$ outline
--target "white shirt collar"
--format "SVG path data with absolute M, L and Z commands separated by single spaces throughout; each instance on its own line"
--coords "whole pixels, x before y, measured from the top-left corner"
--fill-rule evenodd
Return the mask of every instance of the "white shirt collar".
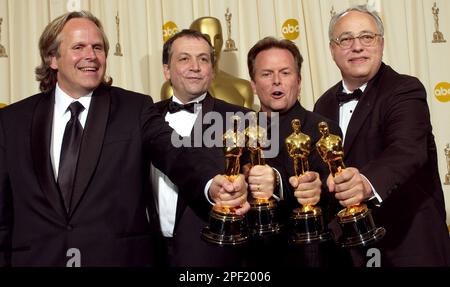
M 68 106 L 74 101 L 78 101 L 82 104 L 85 109 L 85 111 L 88 111 L 92 97 L 93 92 L 88 93 L 87 95 L 83 96 L 78 99 L 77 100 L 71 97 L 61 89 L 57 82 L 55 92 L 55 114 L 57 114 L 57 116 L 62 117 L 67 111 Z
M 198 97 L 192 100 L 187 103 L 186 104 L 194 102 L 195 103 L 197 103 L 203 100 L 206 96 L 206 91 L 205 93 Z M 174 95 L 173 94 L 172 101 L 173 101 L 180 104 L 184 104 Z
M 343 88 L 343 92 L 346 93 L 351 93 L 354 91 L 350 91 L 347 87 L 344 81 L 342 81 Z M 362 91 L 363 93 L 366 88 L 368 83 L 366 83 L 364 84 L 358 88 Z

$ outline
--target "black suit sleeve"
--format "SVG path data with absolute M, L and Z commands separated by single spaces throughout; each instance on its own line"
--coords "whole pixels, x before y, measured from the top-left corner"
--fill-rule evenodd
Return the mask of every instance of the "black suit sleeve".
M 380 123 L 382 131 L 382 141 L 383 149 L 377 158 L 369 162 L 361 169 L 361 173 L 365 175 L 372 184 L 379 195 L 384 199 L 389 196 L 390 192 L 406 182 L 428 159 L 427 148 L 428 135 L 431 131 L 430 116 L 426 99 L 426 92 L 422 84 L 416 78 L 408 77 L 403 81 L 404 83 L 396 86 L 396 88 L 386 100 L 383 115 L 383 121 Z
M 0 266 L 6 266 L 10 265 L 11 246 L 12 218 L 12 207 L 11 188 L 8 175 L 6 163 L 5 138 L 4 135 L 3 126 L 1 120 L 1 112 L 0 115 Z
M 165 174 L 178 186 L 180 191 L 190 202 L 194 202 L 201 206 L 202 210 L 209 211 L 210 205 L 204 194 L 204 188 L 207 182 L 220 172 L 215 165 L 211 165 L 211 158 L 208 157 L 208 153 L 202 152 L 203 148 L 177 147 L 174 144 L 174 139 L 178 138 L 178 134 L 165 122 L 163 117 L 158 111 L 149 96 L 144 104 L 141 117 L 145 151 L 144 154 L 151 160 L 153 164 Z

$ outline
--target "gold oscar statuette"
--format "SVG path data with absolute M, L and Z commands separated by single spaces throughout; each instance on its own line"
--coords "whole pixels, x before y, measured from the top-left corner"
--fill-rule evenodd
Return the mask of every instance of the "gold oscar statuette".
M 120 21 L 119 14 L 117 11 L 117 14 L 115 18 L 116 20 L 117 39 L 117 42 L 115 47 L 115 51 L 114 55 L 117 56 L 123 56 L 123 55 L 120 43 Z
M 277 210 L 277 203 L 276 199 L 272 197 L 268 198 L 254 198 L 251 195 L 249 201 L 251 208 L 248 214 L 250 232 L 252 236 L 257 237 L 269 236 L 279 233 L 281 228 L 279 221 L 279 216 Z M 258 165 L 265 165 L 265 161 L 263 155 L 263 148 L 266 144 L 267 138 L 267 130 L 258 125 L 257 112 L 251 112 L 249 124 L 245 131 L 246 141 L 246 146 L 250 154 L 250 163 L 251 167 Z M 279 176 L 276 173 L 275 176 Z
M 2 30 L 1 28 L 3 20 L 3 18 L 0 18 L 0 57 L 8 57 L 8 55 L 7 55 L 5 47 L 1 44 L 1 34 Z
M 443 34 L 440 30 L 439 32 L 439 9 L 437 6 L 436 2 L 434 2 L 434 4 L 432 7 L 432 12 L 434 20 L 435 31 L 433 34 L 433 38 L 432 43 L 445 43 L 446 41 L 444 38 Z
M 339 224 L 343 232 L 341 244 L 342 247 L 360 247 L 367 246 L 379 240 L 384 236 L 386 231 L 383 227 L 376 227 L 369 208 L 363 202 L 355 205 L 347 207 L 338 212 L 337 216 Z M 328 123 L 324 122 L 319 122 L 319 130 L 322 135 L 320 139 L 316 144 L 317 151 L 325 162 L 328 164 L 330 172 L 333 177 L 337 175 L 345 169 L 344 160 L 344 154 L 341 137 L 329 133 Z
M 227 27 L 227 31 L 228 39 L 226 40 L 224 52 L 238 51 L 235 44 L 235 42 L 231 37 L 231 19 L 232 15 L 229 11 L 229 9 L 228 7 L 225 14 L 225 18 Z
M 209 225 L 202 230 L 201 236 L 204 241 L 217 245 L 224 246 L 234 246 L 244 244 L 248 242 L 248 228 L 246 218 L 244 215 L 237 215 L 235 211 L 235 207 L 214 206 L 210 212 Z M 231 119 L 233 128 L 227 130 L 223 136 L 225 160 L 225 176 L 232 182 L 239 176 L 240 170 L 240 158 L 242 154 L 245 143 L 245 136 L 244 131 L 240 130 L 240 119 L 238 116 L 234 116 L 229 119 Z
M 304 205 L 293 210 L 291 214 L 291 219 L 293 227 L 293 232 L 290 238 L 290 241 L 295 244 L 306 244 L 320 242 L 324 242 L 331 239 L 331 233 L 325 229 L 321 208 L 313 205 Z M 291 159 L 293 160 L 295 177 L 298 177 L 309 171 L 309 164 L 308 159 L 311 149 L 311 140 L 309 136 L 301 132 L 301 124 L 299 119 L 294 119 L 291 123 L 293 131 L 285 140 L 287 151 Z
M 444 184 L 446 185 L 450 185 L 450 145 L 448 142 L 444 150 L 446 158 L 447 168 L 447 174 L 445 175 L 445 179 Z
M 336 14 L 336 12 L 333 4 L 330 11 L 330 16 L 331 18 L 335 16 Z

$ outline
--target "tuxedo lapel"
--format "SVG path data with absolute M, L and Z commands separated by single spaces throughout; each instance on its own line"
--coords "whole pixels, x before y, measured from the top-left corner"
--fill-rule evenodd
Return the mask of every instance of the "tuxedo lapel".
M 34 168 L 41 188 L 51 205 L 56 211 L 59 214 L 65 218 L 66 217 L 66 213 L 56 182 L 51 162 L 50 152 L 54 105 L 54 91 L 47 94 L 43 94 L 40 101 L 36 105 L 32 122 L 31 139 L 31 145 Z
M 202 118 L 204 117 L 206 113 L 213 111 L 214 107 L 214 99 L 208 92 L 205 98 L 202 102 Z
M 95 171 L 101 152 L 109 116 L 110 106 L 110 95 L 108 89 L 105 87 L 99 87 L 93 94 L 83 135 L 77 169 L 70 213 L 71 217 L 78 206 L 79 202 L 86 190 L 90 180 Z
M 170 102 L 171 100 L 172 102 L 172 97 L 169 99 L 165 100 L 155 103 L 155 105 L 160 113 L 165 117 L 165 116 L 168 111 L 168 106 Z
M 174 231 L 175 232 L 179 221 L 187 205 L 186 201 L 180 195 L 179 190 L 178 193 L 176 208 L 175 216 Z M 173 101 L 173 97 L 170 98 L 157 103 L 156 102 L 156 106 L 159 112 L 165 117 L 168 112 L 168 106 L 171 101 Z M 194 132 L 191 132 L 191 137 L 193 133 Z M 152 191 L 155 192 L 159 192 L 157 191 Z
M 349 123 L 345 137 L 344 144 L 344 157 L 349 153 L 354 142 L 361 130 L 366 120 L 371 113 L 376 99 L 378 95 L 378 82 L 386 68 L 386 65 L 383 64 L 380 68 L 378 72 L 372 80 L 368 84 L 356 107 L 354 112 Z
M 330 90 L 330 92 L 329 97 L 322 98 L 324 102 L 321 106 L 321 110 L 317 112 L 323 115 L 326 115 L 327 118 L 338 123 L 339 121 L 339 104 L 336 96 L 338 92 L 342 90 L 342 86 L 341 82 L 337 84 Z
M 352 145 L 357 137 L 365 121 L 371 112 L 373 104 L 373 100 L 376 96 L 376 91 L 370 90 L 362 96 L 357 105 L 349 123 L 346 133 L 344 143 L 344 157 L 350 152 Z
M 214 107 L 214 99 L 208 92 L 206 96 L 204 99 L 201 103 L 202 103 L 202 107 L 201 112 L 197 118 L 193 128 L 190 135 L 191 137 L 192 143 L 194 143 L 194 137 L 195 127 L 201 124 L 202 128 L 201 134 L 203 139 L 203 131 L 210 125 L 203 124 L 202 122 L 204 117 L 206 113 L 213 111 Z M 174 229 L 175 231 L 185 210 L 187 206 L 187 202 L 182 196 L 178 196 L 177 204 L 177 208 L 175 221 L 175 225 Z
M 191 138 L 194 140 L 192 141 L 194 144 L 195 134 L 194 136 L 195 128 L 196 127 L 200 127 L 201 125 L 201 131 L 196 132 L 201 133 L 196 136 L 201 138 L 203 141 L 203 135 L 204 131 L 208 129 L 212 124 L 213 123 L 203 123 L 203 119 L 204 119 L 206 114 L 214 111 L 215 104 L 215 100 L 208 92 L 206 96 L 202 102 L 202 107 L 200 116 L 198 116 L 195 122 L 194 127 L 191 133 Z M 203 147 L 203 142 L 199 143 L 196 144 L 201 144 Z

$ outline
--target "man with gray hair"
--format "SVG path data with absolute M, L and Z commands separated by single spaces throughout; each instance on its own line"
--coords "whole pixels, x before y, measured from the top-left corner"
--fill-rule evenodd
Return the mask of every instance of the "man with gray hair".
M 384 31 L 383 24 L 377 12 L 370 11 L 365 7 L 357 6 L 335 15 L 331 20 L 329 30 L 330 48 L 332 56 L 342 75 L 342 80 L 323 94 L 315 105 L 314 111 L 339 122 L 344 136 L 344 160 L 347 167 L 344 171 L 335 177 L 329 176 L 327 183 L 330 190 L 344 207 L 364 202 L 373 203 L 373 217 L 376 224 L 386 229 L 386 236 L 379 241 L 375 247 L 379 248 L 381 256 L 381 266 L 450 266 L 450 240 L 445 222 L 446 216 L 443 194 L 438 172 L 436 150 L 424 85 L 415 77 L 399 74 L 382 62 L 384 43 Z M 355 267 L 370 265 L 365 253 L 352 250 Z

